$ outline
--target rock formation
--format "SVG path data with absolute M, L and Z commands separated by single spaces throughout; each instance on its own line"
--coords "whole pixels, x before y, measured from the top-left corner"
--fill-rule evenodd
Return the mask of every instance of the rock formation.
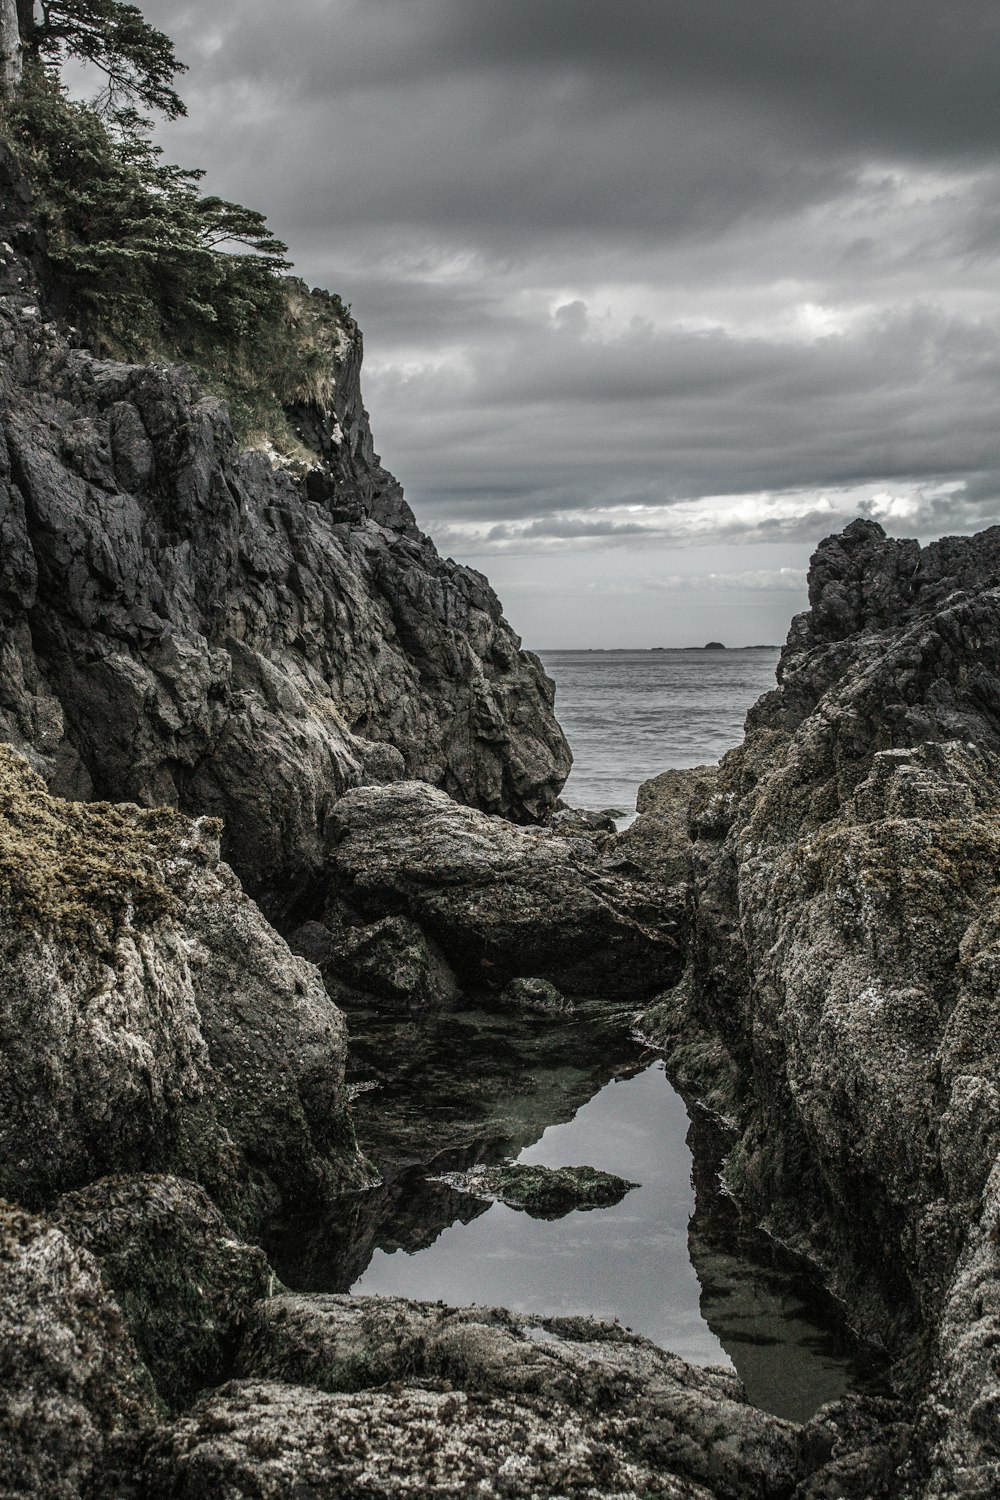
M 0 1193 L 31 1208 L 113 1172 L 173 1171 L 203 1181 L 234 1224 L 256 1227 L 282 1204 L 323 1201 L 347 1183 L 366 1180 L 347 1114 L 343 1075 L 346 1042 L 344 1022 L 313 967 L 294 957 L 218 857 L 218 826 L 171 812 L 54 800 L 20 755 L 0 747 Z
M 395 482 L 377 463 L 360 394 L 361 335 L 346 314 L 337 359 L 333 410 L 314 414 L 306 435 L 319 445 L 313 470 L 298 478 L 234 443 L 226 409 L 183 368 L 97 360 L 48 319 L 35 277 L 39 253 L 24 198 L 27 191 L 8 154 L 0 159 L 0 232 L 8 234 L 0 282 L 0 736 L 25 752 L 58 794 L 172 806 L 225 821 L 225 854 L 249 889 L 279 909 L 286 891 L 308 881 L 321 860 L 323 821 L 347 787 L 409 775 L 424 779 L 467 803 L 524 823 L 546 818 L 569 768 L 570 754 L 552 713 L 553 689 L 536 657 L 522 651 L 484 577 L 441 557 L 419 532 Z
M 357 789 L 341 797 L 328 821 L 331 917 L 342 900 L 373 918 L 399 912 L 416 921 L 440 948 L 467 987 L 503 986 L 515 978 L 540 978 L 568 993 L 642 997 L 667 984 L 683 964 L 684 890 L 656 878 L 662 872 L 622 859 L 616 841 L 586 835 L 564 837 L 543 829 L 526 829 L 458 805 L 445 794 L 423 783 L 403 782 L 390 786 Z
M 4 147 L 0 169 L 0 1194 L 0 1350 L 0 1488 L 21 1500 L 311 1493 L 585 1497 L 595 1500 L 949 1500 L 1000 1492 L 1000 1011 L 1000 530 L 920 549 L 862 521 L 821 545 L 810 574 L 810 611 L 793 623 L 775 690 L 751 711 L 745 744 L 718 768 L 666 773 L 646 787 L 632 828 L 567 810 L 545 827 L 570 763 L 545 672 L 511 632 L 484 577 L 438 556 L 375 454 L 360 391 L 361 335 L 341 316 L 331 401 L 291 412 L 313 457 L 300 474 L 237 447 L 225 407 L 182 368 L 98 360 L 53 314 L 27 187 Z M 410 1048 L 398 1067 L 422 1068 L 434 1013 L 474 991 L 495 1017 L 549 1038 L 595 1023 L 587 998 L 653 1002 L 643 1022 L 668 1049 L 675 1075 L 729 1135 L 725 1186 L 749 1218 L 821 1271 L 865 1334 L 889 1348 L 902 1403 L 856 1398 L 825 1409 L 803 1427 L 755 1410 L 727 1371 L 696 1369 L 616 1327 L 474 1309 L 282 1294 L 254 1237 L 306 1215 L 363 1234 L 340 1192 L 371 1183 L 347 1109 L 344 1018 L 331 996 L 362 1005 Z M 451 1109 L 439 1143 L 459 1169 L 480 1164 L 467 1119 L 519 1077 L 501 1057 L 481 1096 Z M 386 1196 L 406 1194 L 413 1122 L 386 1120 L 399 1171 Z M 250 896 L 292 937 L 296 957 Z
M 779 667 L 779 687 L 751 710 L 745 744 L 730 754 L 692 813 L 693 928 L 689 969 L 681 985 L 650 1017 L 690 1087 L 726 1117 L 736 1133 L 725 1173 L 730 1189 L 771 1234 L 819 1263 L 867 1336 L 882 1339 L 897 1359 L 897 1380 L 921 1410 L 907 1474 L 908 1493 L 937 1497 L 994 1494 L 1000 1484 L 1000 1385 L 991 1350 L 1000 1336 L 997 1272 L 997 1156 L 1000 1149 L 1000 1010 L 997 1003 L 1000 833 L 1000 529 L 927 547 L 888 540 L 874 523 L 859 521 L 821 545 L 810 571 L 810 612 L 794 621 Z

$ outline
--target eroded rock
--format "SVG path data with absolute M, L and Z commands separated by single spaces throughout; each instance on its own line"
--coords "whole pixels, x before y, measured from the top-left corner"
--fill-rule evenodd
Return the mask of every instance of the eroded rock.
M 238 451 L 224 403 L 206 394 L 187 368 L 117 364 L 75 347 L 39 311 L 36 286 L 31 319 L 20 316 L 25 296 L 0 299 L 0 736 L 23 750 L 59 795 L 171 806 L 224 819 L 225 855 L 249 888 L 279 914 L 290 888 L 299 892 L 321 865 L 323 819 L 347 787 L 406 774 L 427 779 L 462 800 L 526 823 L 547 817 L 570 766 L 569 751 L 552 713 L 553 688 L 536 656 L 523 652 L 484 576 L 442 558 L 418 531 L 397 483 L 377 463 L 360 394 L 361 338 L 347 314 L 334 358 L 332 410 L 312 413 L 317 466 L 305 479 L 274 468 L 262 454 Z
M 670 980 L 683 963 L 683 899 L 677 897 L 664 908 L 661 888 L 606 867 L 591 838 L 565 839 L 541 829 L 525 829 L 461 806 L 425 783 L 408 782 L 386 787 L 356 789 L 340 799 L 327 822 L 335 892 L 371 914 L 403 913 L 415 920 L 437 942 L 463 982 L 472 987 L 501 986 L 516 977 L 542 977 L 569 994 L 643 995 Z
M 218 828 L 168 811 L 65 802 L 52 797 L 20 756 L 0 745 L 0 1189 L 29 1207 L 114 1172 L 172 1171 L 202 1181 L 236 1226 L 252 1226 L 283 1203 L 324 1200 L 346 1183 L 365 1180 L 347 1113 L 343 1077 L 346 1044 L 343 1020 L 312 967 L 292 955 L 218 857 Z
M 517 1500 L 636 1500 L 652 1492 L 653 1476 L 645 1466 L 625 1461 L 608 1437 L 615 1424 L 606 1420 L 596 1431 L 566 1413 L 557 1428 L 527 1402 L 424 1389 L 337 1395 L 267 1382 L 233 1382 L 203 1402 L 154 1445 L 146 1460 L 143 1478 L 149 1500 L 201 1500 L 206 1493 L 221 1491 L 230 1500 L 284 1500 L 289 1494 L 355 1496 L 387 1500 L 406 1495 L 462 1500 L 471 1495 Z M 703 1489 L 674 1480 L 655 1491 L 666 1500 L 710 1500 Z
M 618 1327 L 584 1319 L 545 1319 L 480 1308 L 455 1309 L 392 1298 L 368 1298 L 283 1296 L 262 1304 L 248 1328 L 239 1369 L 248 1379 L 302 1382 L 324 1391 L 367 1391 L 390 1382 L 442 1382 L 471 1401 L 516 1402 L 520 1411 L 542 1415 L 554 1430 L 586 1431 L 622 1474 L 632 1463 L 644 1472 L 650 1492 L 671 1494 L 670 1484 L 682 1483 L 725 1500 L 749 1500 L 789 1493 L 807 1470 L 798 1427 L 746 1405 L 737 1378 L 722 1369 L 697 1369 Z M 549 1493 L 536 1475 L 536 1495 Z

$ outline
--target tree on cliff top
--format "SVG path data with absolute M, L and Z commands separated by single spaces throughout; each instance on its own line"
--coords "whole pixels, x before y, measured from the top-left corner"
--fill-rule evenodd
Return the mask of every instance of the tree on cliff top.
M 313 391 L 327 388 L 346 313 L 338 297 L 311 297 L 303 284 L 288 279 L 285 248 L 256 211 L 200 191 L 201 172 L 167 164 L 150 138 L 146 109 L 175 118 L 186 111 L 171 83 L 181 68 L 170 39 L 147 23 L 137 7 L 119 0 L 0 0 L 0 130 L 14 149 L 35 191 L 35 207 L 62 302 L 94 348 L 117 357 L 183 359 L 229 401 L 235 425 L 244 439 L 261 438 L 294 457 L 302 450 L 284 407 L 313 399 Z M 89 106 L 70 99 L 58 78 L 59 66 L 72 57 L 94 66 L 106 76 L 103 91 Z
M 148 23 L 136 6 L 117 0 L 25 0 L 0 0 L 0 42 L 7 62 L 19 75 L 22 57 L 57 64 L 73 57 L 98 69 L 107 80 L 98 104 L 114 111 L 125 105 L 153 109 L 173 119 L 185 113 L 185 106 L 171 84 L 184 65 L 177 59 L 171 39 Z M 9 71 L 4 71 L 5 93 L 9 93 Z

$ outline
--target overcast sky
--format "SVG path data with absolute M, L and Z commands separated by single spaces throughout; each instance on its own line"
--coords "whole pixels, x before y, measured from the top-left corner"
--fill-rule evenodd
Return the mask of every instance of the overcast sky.
M 139 0 L 146 15 L 172 36 L 191 71 L 180 81 L 190 117 L 160 133 L 172 159 L 208 168 L 210 189 L 264 210 L 305 277 L 350 301 L 366 337 L 366 394 L 378 448 L 440 549 L 487 572 L 530 647 L 779 641 L 804 600 L 804 569 L 815 542 L 859 513 L 876 516 L 891 533 L 929 538 L 1000 521 L 998 245 L 1000 241 L 1000 4 L 995 0 L 328 0 Z

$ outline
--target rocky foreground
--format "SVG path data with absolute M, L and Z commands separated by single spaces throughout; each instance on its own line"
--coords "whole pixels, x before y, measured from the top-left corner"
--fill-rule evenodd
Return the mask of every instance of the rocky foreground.
M 708 1500 L 938 1500 L 1000 1493 L 1000 677 L 1000 531 L 920 549 L 861 521 L 822 545 L 811 568 L 811 610 L 793 624 L 775 690 L 751 711 L 745 743 L 716 768 L 666 773 L 642 790 L 639 821 L 625 833 L 553 810 L 569 761 L 540 664 L 520 649 L 484 579 L 437 556 L 374 455 L 358 388 L 359 336 L 345 321 L 334 410 L 298 413 L 317 464 L 296 476 L 236 447 L 223 409 L 182 370 L 98 361 L 48 317 L 35 280 L 38 251 L 17 177 L 0 162 L 5 224 L 0 311 L 0 1227 L 0 1492 L 25 1500 L 386 1495 Z M 895 1399 L 848 1398 L 801 1426 L 754 1409 L 730 1372 L 695 1369 L 623 1330 L 592 1322 L 285 1291 L 260 1246 L 290 1224 L 354 1222 L 383 1165 L 358 1151 L 344 1071 L 351 1008 L 403 1018 L 416 1058 L 423 1018 L 473 1002 L 546 1028 L 599 1001 L 640 1011 L 690 1101 L 728 1135 L 724 1185 L 744 1216 L 810 1265 L 893 1361 Z M 471 1172 L 464 1187 L 526 1204 L 524 1184 Z M 615 1196 L 630 1185 L 579 1179 L 560 1191 Z

